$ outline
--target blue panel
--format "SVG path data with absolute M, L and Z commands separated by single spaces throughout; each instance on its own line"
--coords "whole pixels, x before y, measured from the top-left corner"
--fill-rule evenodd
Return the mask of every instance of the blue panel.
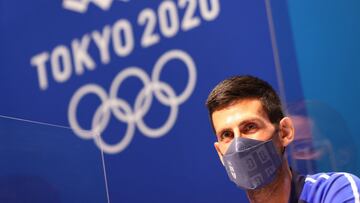
M 106 194 L 102 160 L 100 151 L 93 148 L 91 143 L 85 143 L 81 140 L 75 138 L 70 129 L 39 124 L 5 118 L 0 118 L 0 134 L 2 141 L 0 144 L 0 158 L 2 161 L 2 166 L 0 169 L 0 201 L 3 202 L 76 202 L 106 202 Z M 92 191 L 90 196 L 88 191 Z
M 11 164 L 9 170 L 18 170 L 40 178 L 46 188 L 48 183 L 60 188 L 55 196 L 63 202 L 107 202 L 107 193 L 111 202 L 246 202 L 246 195 L 229 181 L 213 147 L 215 139 L 208 120 L 208 114 L 204 104 L 208 94 L 217 83 L 231 75 L 251 74 L 269 81 L 277 91 L 287 90 L 285 102 L 302 98 L 290 33 L 284 1 L 273 4 L 275 28 L 281 27 L 277 33 L 280 57 L 286 77 L 285 84 L 279 83 L 274 58 L 279 57 L 274 52 L 276 43 L 271 39 L 270 6 L 264 0 L 246 1 L 195 0 L 185 1 L 151 1 L 141 0 L 133 1 L 91 0 L 37 1 L 7 1 L 0 2 L 0 91 L 4 92 L 0 104 L 0 115 L 59 125 L 66 128 L 34 126 L 27 130 L 37 139 L 29 140 L 24 133 L 12 132 L 16 137 L 1 135 L 5 143 L 9 143 L 13 149 L 21 149 L 36 144 L 36 155 L 13 155 L 9 152 L 3 156 L 9 161 L 20 156 L 18 164 Z M 65 166 L 59 173 L 53 162 L 41 162 L 43 156 Z M 3 129 L 18 129 L 4 116 Z M 34 125 L 19 122 L 19 129 Z M 0 171 L 5 178 L 14 177 L 6 171 Z M 30 158 L 37 160 L 35 165 L 28 164 Z M 102 160 L 100 148 L 105 154 Z M 282 53 L 288 53 L 282 59 Z M 74 193 L 74 199 L 68 199 Z
M 334 157 L 334 164 L 329 165 L 329 160 L 326 164 L 320 163 L 319 167 L 323 170 L 330 170 L 347 171 L 359 175 L 360 152 L 357 149 L 360 143 L 360 139 L 358 131 L 359 113 L 357 106 L 360 98 L 360 85 L 358 77 L 359 73 L 360 60 L 359 56 L 360 50 L 360 15 L 359 13 L 360 5 L 359 1 L 354 0 L 350 1 L 336 1 L 332 2 L 324 1 L 289 1 L 289 11 L 294 37 L 294 42 L 296 49 L 302 86 L 310 119 L 314 122 L 315 127 L 313 131 L 315 137 L 321 138 L 320 140 L 329 142 L 331 150 L 325 154 L 330 157 Z

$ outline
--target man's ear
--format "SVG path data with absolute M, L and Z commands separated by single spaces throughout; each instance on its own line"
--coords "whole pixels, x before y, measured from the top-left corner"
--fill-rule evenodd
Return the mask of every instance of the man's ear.
M 220 143 L 216 142 L 215 141 L 214 146 L 217 152 L 221 162 L 222 162 L 223 166 L 224 165 L 223 156 L 220 150 L 219 144 Z
M 289 145 L 294 139 L 295 130 L 294 127 L 292 120 L 288 117 L 284 117 L 280 122 L 279 127 L 279 137 L 281 144 L 285 147 Z

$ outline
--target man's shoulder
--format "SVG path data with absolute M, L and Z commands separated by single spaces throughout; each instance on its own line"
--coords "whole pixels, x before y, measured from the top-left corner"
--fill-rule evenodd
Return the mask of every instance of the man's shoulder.
M 360 203 L 359 191 L 360 187 L 360 179 L 356 176 L 352 174 L 348 173 L 338 172 L 332 172 L 330 173 L 320 173 L 306 176 L 305 181 L 301 195 L 301 199 L 307 202 L 311 202 L 318 203 L 316 202 L 329 203 L 334 202 L 339 203 L 343 202 L 356 203 Z

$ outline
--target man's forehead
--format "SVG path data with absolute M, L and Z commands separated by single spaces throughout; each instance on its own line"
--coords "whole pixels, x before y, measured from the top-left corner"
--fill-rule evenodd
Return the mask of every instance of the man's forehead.
M 237 114 L 238 115 L 243 119 L 253 119 L 257 118 L 260 119 L 269 120 L 268 116 L 263 106 L 261 101 L 258 99 L 242 99 L 233 102 L 225 107 L 221 109 L 214 111 L 212 115 L 212 120 L 216 119 L 217 116 L 226 114 L 227 115 Z

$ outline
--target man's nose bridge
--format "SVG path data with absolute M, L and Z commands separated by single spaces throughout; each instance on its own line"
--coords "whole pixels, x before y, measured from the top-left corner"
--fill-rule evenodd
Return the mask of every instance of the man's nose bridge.
M 237 126 L 234 130 L 233 128 L 234 138 L 237 137 L 241 137 L 241 135 L 240 131 L 238 127 Z

